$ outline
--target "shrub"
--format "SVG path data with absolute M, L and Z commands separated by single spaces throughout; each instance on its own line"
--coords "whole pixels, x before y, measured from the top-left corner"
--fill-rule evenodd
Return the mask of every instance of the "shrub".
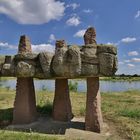
M 75 82 L 69 81 L 69 90 L 75 92 L 77 92 L 78 86 L 78 82 Z

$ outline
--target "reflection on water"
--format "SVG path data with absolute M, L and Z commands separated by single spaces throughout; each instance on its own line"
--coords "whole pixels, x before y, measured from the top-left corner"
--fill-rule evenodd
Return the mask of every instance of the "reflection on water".
M 125 91 L 133 89 L 137 89 L 140 90 L 140 81 L 126 82 L 122 82 L 116 81 L 118 82 L 106 81 L 100 81 L 100 91 L 103 92 L 110 92 Z M 55 85 L 55 81 L 53 80 L 36 80 L 34 81 L 35 87 L 36 90 L 40 90 L 47 89 L 49 91 L 54 91 Z M 1 80 L 0 83 L 0 87 L 4 87 L 8 88 L 15 89 L 16 85 L 16 79 L 11 79 L 9 80 Z M 78 92 L 86 92 L 86 80 L 81 80 L 77 81 L 78 85 Z

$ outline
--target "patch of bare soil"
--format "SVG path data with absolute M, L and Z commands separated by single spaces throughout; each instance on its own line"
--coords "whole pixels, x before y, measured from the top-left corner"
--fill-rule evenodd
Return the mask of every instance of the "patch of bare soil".
M 39 120 L 35 122 L 27 125 L 10 125 L 5 129 L 12 130 L 21 131 L 32 132 L 36 132 L 48 134 L 62 135 L 63 136 L 67 139 L 69 140 L 74 139 L 72 140 L 76 139 L 85 140 L 123 140 L 123 138 L 121 138 L 113 126 L 113 124 L 110 124 L 104 123 L 103 128 L 103 132 L 102 130 L 101 134 L 96 133 L 87 131 L 84 130 L 85 127 L 84 118 L 73 118 L 72 121 L 68 122 L 61 122 L 52 120 L 52 118 L 48 117 L 42 117 L 38 119 Z

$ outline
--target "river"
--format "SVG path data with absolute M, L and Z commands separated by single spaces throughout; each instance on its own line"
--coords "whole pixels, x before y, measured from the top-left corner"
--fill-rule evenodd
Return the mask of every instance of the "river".
M 100 91 L 103 92 L 117 92 L 131 90 L 140 90 L 140 81 L 134 81 L 130 82 L 124 81 L 122 82 L 118 81 L 114 82 L 110 81 L 100 81 Z M 49 91 L 54 91 L 55 85 L 55 81 L 53 80 L 36 80 L 34 81 L 35 87 L 35 89 L 36 91 L 46 89 Z M 9 80 L 1 80 L 0 83 L 0 87 L 10 88 L 11 89 L 15 89 L 16 85 L 16 79 L 11 79 Z M 78 83 L 78 92 L 86 92 L 86 80 L 77 80 L 75 81 L 76 80 L 72 81 L 73 83 L 76 82 Z

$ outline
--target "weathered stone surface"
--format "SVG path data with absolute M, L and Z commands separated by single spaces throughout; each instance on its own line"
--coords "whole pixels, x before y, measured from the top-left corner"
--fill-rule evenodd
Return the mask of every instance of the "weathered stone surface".
M 87 93 L 86 110 L 85 125 L 85 129 L 89 131 L 92 131 L 100 133 L 101 132 L 103 123 L 101 109 L 101 101 L 100 97 L 99 84 L 99 77 L 89 77 L 91 78 L 87 78 Z
M 81 61 L 80 48 L 76 46 L 70 46 L 69 49 L 64 45 L 64 47 L 58 47 L 57 45 L 56 50 L 56 51 L 53 59 L 52 66 L 54 72 L 56 76 L 61 77 L 61 76 L 64 77 L 72 77 L 80 75 L 81 69 Z
M 18 62 L 16 69 L 16 73 L 17 77 L 33 77 L 35 73 L 35 67 L 34 66 L 27 63 L 23 61 L 19 61 L 21 62 Z
M 70 77 L 79 76 L 81 73 L 81 59 L 80 48 L 77 46 L 70 46 L 68 50 L 65 58 L 64 59 L 64 65 L 68 66 L 67 67 L 67 69 L 68 71 L 66 72 L 68 77 L 70 74 Z
M 83 76 L 90 75 L 90 77 L 95 76 L 97 76 L 99 73 L 99 66 L 97 65 L 89 64 L 83 63 L 82 66 L 82 70 L 81 75 Z
M 116 63 L 117 59 L 116 61 L 116 56 L 113 55 L 108 53 L 103 53 L 99 54 L 99 65 L 100 69 L 99 67 L 100 71 L 100 75 L 101 74 L 105 76 L 114 75 L 117 69 L 117 61 Z
M 53 54 L 47 52 L 43 52 L 39 54 L 39 61 L 42 69 L 45 77 L 51 77 L 51 63 L 53 55 Z
M 110 53 L 116 55 L 117 55 L 117 48 L 112 45 L 107 45 L 99 44 L 101 45 L 97 45 L 97 54 L 104 53 Z
M 16 94 L 14 105 L 13 118 L 13 124 L 25 124 L 30 123 L 36 120 L 37 118 L 36 105 L 35 96 L 35 92 L 33 78 L 31 77 L 34 75 L 35 71 L 34 66 L 30 64 L 29 64 L 27 60 L 25 62 L 23 61 L 17 61 L 16 59 L 16 69 L 17 77 Z M 19 47 L 19 52 L 17 53 L 24 54 L 31 52 L 31 46 L 29 40 L 26 36 L 22 36 L 20 40 Z M 25 76 L 23 75 L 26 75 L 26 78 L 24 78 Z M 21 78 L 18 77 L 22 76 L 21 77 Z M 30 76 L 31 74 L 32 76 Z
M 87 67 L 88 71 L 83 72 L 85 73 L 90 72 L 90 76 L 91 75 L 94 77 L 89 77 L 87 79 L 87 92 L 86 109 L 85 125 L 85 129 L 89 131 L 92 131 L 100 133 L 101 132 L 102 122 L 101 105 L 100 95 L 99 88 L 99 77 L 95 77 L 94 76 L 99 75 L 99 70 L 98 63 L 100 62 L 96 61 L 98 62 L 93 65 L 87 63 L 86 62 L 85 71 Z M 85 44 L 88 43 L 86 41 L 91 40 L 89 43 L 93 46 L 92 44 L 95 43 L 94 46 L 85 51 L 86 57 L 88 57 L 93 58 L 91 57 L 97 58 L 97 51 L 96 38 L 96 34 L 95 29 L 92 29 L 88 28 L 84 36 L 84 40 L 86 35 L 88 38 L 89 39 L 85 40 Z M 96 73 L 92 74 L 91 73 L 94 71 Z M 94 49 L 94 50 L 91 49 L 95 48 Z M 84 68 L 84 66 L 81 67 Z M 85 64 L 85 63 L 81 63 L 84 64 Z M 90 53 L 91 52 L 93 53 Z M 90 63 L 90 60 L 89 61 Z
M 29 38 L 26 36 L 24 35 L 20 37 L 20 39 L 18 49 L 18 53 L 27 53 L 31 52 L 31 44 Z
M 89 61 L 92 59 L 97 58 L 97 45 L 85 45 L 84 47 L 83 45 L 81 50 L 82 56 L 82 62 L 87 59 L 87 61 L 91 62 Z
M 93 27 L 89 27 L 86 31 L 84 35 L 84 39 L 85 45 L 90 44 L 96 44 L 96 32 L 94 28 Z
M 81 75 L 87 75 L 94 76 L 98 75 L 99 71 L 98 66 L 98 62 L 99 64 L 98 59 L 96 54 L 97 52 L 97 48 L 96 44 L 92 45 L 93 44 L 90 44 L 86 46 L 82 46 L 81 52 L 82 64 L 82 70 Z
M 14 104 L 13 119 L 13 124 L 27 124 L 32 122 L 36 120 L 37 118 L 36 106 L 35 97 L 35 93 L 33 79 L 31 78 L 17 78 L 16 95 Z
M 70 121 L 73 117 L 73 116 L 71 108 L 71 103 L 69 95 L 68 80 L 66 79 L 56 79 L 55 84 L 55 93 L 53 105 L 53 118 L 54 120 L 63 121 Z
M 12 61 L 11 66 L 11 68 L 6 70 L 5 67 L 7 65 L 0 64 L 0 76 L 8 76 L 31 77 L 47 79 L 64 78 L 78 78 L 102 76 L 110 76 L 114 75 L 117 70 L 118 64 L 116 55 L 117 53 L 117 48 L 112 45 L 110 45 L 96 44 L 96 32 L 94 28 L 89 28 L 85 33 L 84 37 L 85 45 L 81 46 L 71 45 L 67 45 L 64 40 L 57 40 L 56 43 L 56 47 L 55 54 L 52 54 L 48 52 L 38 53 L 40 54 L 35 54 L 31 53 L 31 48 L 29 40 L 26 36 L 22 36 L 19 45 L 19 53 L 16 55 L 10 60 L 10 56 L 7 56 L 7 60 L 5 59 L 5 63 L 3 64 L 7 64 L 7 61 L 11 61 Z M 21 64 L 26 67 L 24 68 L 22 70 Z
M 10 56 L 5 56 L 5 62 L 3 63 L 8 64 L 10 64 L 12 60 L 12 57 Z
M 8 76 L 14 76 L 15 74 L 15 69 L 14 62 L 11 56 L 6 57 L 8 56 L 6 56 L 5 61 L 2 65 L 1 63 L 1 75 Z
M 23 61 L 27 60 L 31 60 L 29 61 L 33 60 L 33 61 L 37 58 L 38 54 L 30 53 L 20 53 L 16 55 L 15 54 L 15 58 L 14 56 L 15 61 L 18 61 L 25 60 Z
M 67 71 L 67 68 L 64 64 L 64 57 L 66 57 L 67 48 L 63 47 L 64 48 L 60 48 L 56 49 L 56 50 L 52 63 L 52 70 L 53 70 L 55 75 L 58 76 L 65 76 L 65 71 Z

